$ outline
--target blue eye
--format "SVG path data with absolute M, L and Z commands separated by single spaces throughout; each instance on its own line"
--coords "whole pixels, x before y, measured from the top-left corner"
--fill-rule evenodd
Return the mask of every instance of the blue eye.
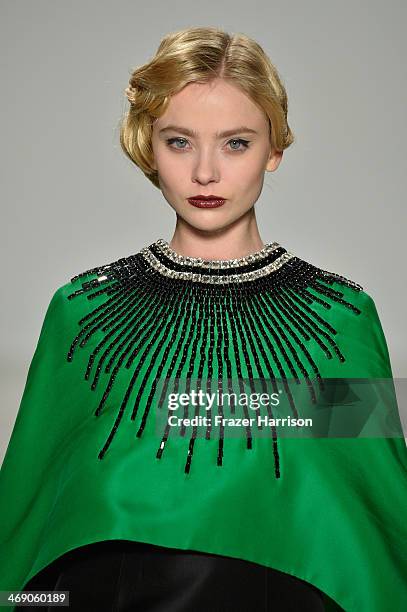
M 179 146 L 173 147 L 172 144 L 175 143 L 182 144 L 187 143 L 187 139 L 180 137 L 174 137 L 166 140 L 167 144 L 170 148 L 174 148 L 179 150 L 181 149 L 185 149 L 185 146 L 177 147 Z M 237 151 L 241 151 L 248 148 L 249 147 L 249 143 L 250 141 L 244 139 L 238 138 L 240 139 L 232 139 L 226 144 L 234 143 L 238 143 L 242 145 L 243 145 L 244 149 L 240 148 L 232 147 L 232 149 L 230 150 Z
M 175 137 L 177 138 L 171 138 L 167 139 L 167 143 L 170 147 L 171 148 L 174 148 L 174 147 L 172 147 L 171 146 L 173 142 L 177 142 L 182 141 L 186 142 L 186 139 L 179 137 Z M 177 148 L 179 147 L 175 147 L 175 148 Z
M 242 139 L 231 139 L 228 144 L 234 142 L 241 143 L 244 147 L 246 150 L 249 146 L 249 141 Z M 240 150 L 242 149 L 238 149 L 234 148 L 233 150 Z

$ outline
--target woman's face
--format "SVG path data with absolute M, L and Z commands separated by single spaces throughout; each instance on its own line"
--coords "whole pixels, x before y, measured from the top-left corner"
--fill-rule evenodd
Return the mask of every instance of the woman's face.
M 160 187 L 165 198 L 180 217 L 194 228 L 204 231 L 222 230 L 235 222 L 250 211 L 259 197 L 263 186 L 265 170 L 274 171 L 281 161 L 282 153 L 272 152 L 269 140 L 269 126 L 267 117 L 241 90 L 221 79 L 204 84 L 192 83 L 171 98 L 165 113 L 154 122 L 152 141 L 154 157 L 154 168 L 158 171 Z M 210 209 L 196 208 L 187 199 L 198 195 L 213 195 L 227 199 L 222 206 Z

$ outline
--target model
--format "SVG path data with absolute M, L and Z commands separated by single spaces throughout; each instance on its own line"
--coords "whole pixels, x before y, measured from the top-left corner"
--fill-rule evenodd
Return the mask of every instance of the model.
M 156 236 L 137 251 L 77 272 L 54 292 L 45 317 L 0 475 L 0 590 L 70 591 L 70 609 L 163 611 L 342 610 L 349 612 L 381 612 L 407 609 L 406 550 L 407 453 L 403 434 L 362 436 L 366 424 L 359 424 L 358 435 L 339 435 L 328 380 L 349 388 L 352 379 L 393 381 L 389 355 L 374 301 L 358 282 L 310 263 L 276 240 L 262 241 L 254 207 L 261 193 L 266 172 L 275 172 L 294 137 L 287 121 L 287 96 L 281 77 L 259 44 L 243 34 L 230 35 L 217 28 L 191 28 L 166 35 L 152 60 L 134 70 L 126 91 L 130 105 L 121 127 L 121 145 L 126 154 L 162 194 L 177 216 L 171 241 Z M 306 432 L 307 398 L 322 410 L 324 435 Z M 256 406 L 241 403 L 242 396 L 257 401 Z

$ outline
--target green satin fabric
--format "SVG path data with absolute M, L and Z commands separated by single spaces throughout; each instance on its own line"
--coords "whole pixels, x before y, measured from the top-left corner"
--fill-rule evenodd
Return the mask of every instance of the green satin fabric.
M 148 421 L 142 437 L 135 438 L 136 425 L 128 415 L 121 424 L 104 460 L 96 457 L 110 431 L 118 408 L 112 400 L 122 398 L 127 377 L 119 378 L 110 403 L 98 418 L 93 415 L 101 395 L 83 379 L 89 352 L 78 351 L 71 364 L 65 359 L 80 320 L 90 307 L 86 299 L 66 300 L 80 283 L 62 285 L 51 298 L 28 374 L 24 393 L 0 475 L 0 590 L 20 590 L 33 575 L 64 553 L 79 546 L 103 540 L 123 539 L 237 557 L 283 571 L 310 582 L 326 594 L 327 611 L 376 612 L 407 610 L 406 560 L 407 454 L 404 438 L 361 439 L 279 438 L 281 479 L 275 479 L 271 439 L 254 438 L 252 450 L 247 450 L 245 438 L 225 439 L 223 466 L 216 466 L 217 440 L 196 440 L 190 474 L 183 473 L 189 439 L 169 438 L 162 459 L 155 458 L 160 438 L 154 430 L 154 419 Z M 317 345 L 308 347 L 323 377 L 392 377 L 386 342 L 374 302 L 368 294 L 335 284 L 334 288 L 344 292 L 344 298 L 362 310 L 361 316 L 335 303 L 328 312 L 317 302 L 312 307 L 338 331 L 336 340 L 347 361 L 328 360 Z M 101 337 L 92 339 L 91 348 L 96 344 Z

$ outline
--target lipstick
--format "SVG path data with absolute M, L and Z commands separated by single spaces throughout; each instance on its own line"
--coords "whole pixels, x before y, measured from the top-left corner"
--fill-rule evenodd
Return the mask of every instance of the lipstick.
M 200 208 L 214 208 L 222 206 L 226 200 L 226 199 L 219 196 L 212 195 L 206 196 L 201 195 L 197 195 L 187 199 L 193 206 Z

